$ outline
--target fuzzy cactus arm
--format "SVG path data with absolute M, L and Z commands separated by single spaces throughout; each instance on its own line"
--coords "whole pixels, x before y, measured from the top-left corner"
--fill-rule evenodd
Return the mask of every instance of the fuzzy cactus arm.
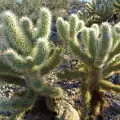
M 36 65 L 40 65 L 48 56 L 49 52 L 49 44 L 46 39 L 47 38 L 39 38 L 36 42 L 35 47 L 33 48 L 31 56 L 32 56 L 34 64 Z
M 25 62 L 23 58 L 21 57 L 23 56 L 18 55 L 14 50 L 10 49 L 7 50 L 3 52 L 2 53 L 0 56 L 0 66 L 1 70 L 0 71 L 0 75 L 8 75 L 12 76 L 19 75 L 21 74 L 25 66 Z
M 96 38 L 99 37 L 100 33 L 100 28 L 98 24 L 92 24 L 91 28 L 93 28 L 95 30 L 96 34 Z
M 70 32 L 70 39 L 74 40 L 75 38 L 76 40 L 76 35 L 78 23 L 79 20 L 77 15 L 76 14 L 72 14 L 69 18 Z
M 83 13 L 80 9 L 77 13 L 77 15 L 79 19 L 83 19 Z
M 19 76 L 13 75 L 15 76 L 5 75 L 0 75 L 0 81 L 3 82 L 10 84 L 13 84 L 22 86 L 26 86 L 26 84 L 25 79 L 18 75 Z M 15 72 L 14 74 L 16 74 Z
M 88 81 L 83 79 L 82 81 L 81 90 L 82 93 L 81 96 L 83 104 L 83 105 L 84 110 L 83 108 L 81 112 L 82 112 L 81 118 L 84 120 L 87 120 L 89 117 L 88 112 L 90 108 L 90 103 L 91 97 L 90 92 L 88 88 Z
M 45 83 L 42 79 L 42 77 L 40 81 L 39 79 L 41 76 L 39 73 L 38 71 L 37 76 L 36 78 L 32 77 L 30 76 L 32 75 L 27 75 L 27 81 L 28 79 L 27 83 L 30 88 L 34 91 L 35 91 L 35 92 L 37 95 L 48 96 L 52 98 L 57 97 L 61 97 L 63 94 L 63 90 L 59 87 L 57 87 L 51 86 Z M 35 73 L 36 75 L 36 72 Z
M 115 57 L 116 57 L 116 54 L 117 56 L 120 52 L 120 41 L 117 46 L 114 50 L 114 51 L 111 52 L 109 56 L 109 60 L 110 60 Z
M 120 73 L 120 60 L 119 62 L 108 67 L 104 70 L 104 75 L 107 76 L 108 76 L 112 73 L 118 72 L 119 71 Z
M 76 30 L 78 33 L 79 33 L 84 26 L 85 26 L 85 24 L 83 20 L 79 20 L 78 23 Z
M 82 77 L 85 75 L 84 71 L 75 71 L 67 70 L 62 71 L 64 72 L 59 72 L 57 73 L 57 77 L 59 77 L 61 79 L 74 79 Z
M 10 47 L 11 47 L 17 51 L 19 53 L 23 55 L 27 55 L 31 50 L 31 46 L 30 42 L 26 37 L 23 32 L 18 22 L 17 18 L 12 12 L 8 11 L 4 12 L 3 12 L 1 17 L 2 19 L 2 21 L 4 25 L 4 33 L 7 41 Z
M 1 62 L 0 60 L 0 76 L 3 75 L 7 75 L 12 76 L 19 75 L 21 73 L 16 73 L 15 71 L 11 69 L 11 67 L 3 63 L 3 61 Z
M 78 10 L 77 15 L 80 21 L 83 20 L 85 22 L 84 24 L 85 26 L 85 24 L 87 20 L 88 14 L 87 10 L 83 11 L 82 10 Z
M 116 55 L 120 53 L 120 22 L 116 24 L 115 24 L 113 28 L 113 48 L 110 54 L 109 60 L 110 59 Z
M 118 92 L 119 94 L 120 90 L 120 85 L 116 85 L 106 80 L 101 80 L 100 83 L 101 88 L 103 88 L 103 89 L 108 91 L 113 90 L 111 91 Z
M 26 17 L 22 17 L 20 20 L 20 24 L 22 28 L 24 33 L 29 40 L 30 40 L 32 44 L 35 42 L 33 38 L 34 27 L 32 22 L 29 18 L 25 16 Z
M 83 50 L 87 53 L 88 52 L 88 48 L 89 38 L 89 29 L 86 27 L 84 27 L 81 32 L 81 42 L 83 45 Z
M 118 24 L 115 24 L 113 28 L 111 29 L 113 29 L 112 34 L 113 32 L 113 46 L 112 50 L 109 55 L 109 57 L 106 63 L 109 65 L 107 66 L 111 66 L 111 64 L 113 64 L 117 61 L 116 58 L 118 58 L 120 55 L 120 23 L 116 23 Z M 119 60 L 118 59 L 118 61 L 119 61 Z M 113 63 L 113 61 L 114 61 L 114 62 Z
M 37 93 L 38 92 L 39 95 L 43 96 L 47 96 L 51 98 L 58 98 L 63 96 L 63 92 L 62 88 L 58 87 L 53 87 L 45 85 L 42 85 L 40 88 L 34 89 Z
M 89 32 L 89 40 L 88 49 L 92 60 L 94 61 L 95 59 L 97 47 L 97 40 L 96 33 L 98 33 L 94 31 L 96 30 L 91 28 Z
M 113 31 L 112 29 L 113 39 L 113 47 L 112 51 L 114 51 L 114 48 L 115 50 L 118 45 L 120 41 L 120 22 L 116 24 L 112 27 Z
M 70 39 L 70 33 L 69 35 L 70 27 L 70 26 L 67 21 L 64 21 L 63 18 L 58 18 L 57 21 L 57 25 L 56 23 L 58 35 L 64 40 L 67 41 Z
M 96 55 L 95 61 L 94 64 L 99 67 L 101 67 L 108 59 L 110 51 L 111 52 L 113 41 L 112 32 L 111 34 L 112 30 L 111 32 L 111 27 L 109 23 L 103 23 L 101 26 L 101 36 L 98 41 L 98 49 Z
M 79 45 L 78 45 L 73 41 L 69 41 L 69 45 L 72 50 L 72 51 L 78 58 L 79 56 L 81 61 L 89 66 L 93 65 L 92 64 L 92 62 L 88 55 L 85 54 L 87 53 L 82 52 L 80 49 Z
M 3 63 L 10 67 L 12 70 L 16 72 L 21 73 L 24 71 L 25 66 L 25 62 L 23 58 L 23 57 L 18 54 L 13 50 L 11 49 L 6 50 L 1 56 L 0 54 L 0 59 L 1 59 Z
M 58 65 L 61 59 L 61 55 L 62 49 L 60 48 L 56 48 L 53 54 L 54 55 L 51 55 L 48 59 L 43 62 L 44 63 L 40 65 L 40 74 L 43 75 L 48 73 L 48 72 L 56 67 L 56 65 Z
M 41 8 L 40 13 L 40 18 L 38 19 L 37 26 L 36 34 L 35 38 L 43 37 L 48 38 L 50 34 L 51 26 L 52 16 L 50 11 L 48 10 L 50 9 L 45 8 Z

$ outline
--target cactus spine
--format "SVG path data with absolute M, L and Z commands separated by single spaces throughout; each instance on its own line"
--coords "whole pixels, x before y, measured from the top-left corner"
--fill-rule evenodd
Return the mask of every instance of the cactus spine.
M 4 34 L 6 38 L 7 43 L 7 49 L 3 51 L 0 51 L 0 76 L 4 76 L 15 77 L 19 78 L 24 75 L 25 80 L 24 80 L 27 87 L 27 92 L 28 93 L 24 94 L 24 98 L 13 98 L 13 100 L 4 101 L 0 100 L 0 109 L 5 108 L 4 110 L 10 110 L 12 111 L 21 110 L 24 112 L 23 113 L 30 108 L 34 103 L 39 95 L 46 96 L 50 97 L 51 98 L 61 97 L 63 93 L 62 89 L 60 87 L 50 86 L 43 82 L 43 75 L 48 73 L 50 71 L 55 68 L 55 66 L 59 64 L 61 51 L 63 50 L 61 48 L 57 48 L 55 47 L 52 49 L 53 53 L 52 55 L 49 55 L 51 51 L 49 39 L 49 37 L 51 26 L 51 15 L 50 11 L 46 8 L 42 8 L 40 11 L 40 17 L 36 26 L 35 28 L 31 20 L 27 17 L 22 17 L 19 21 L 18 19 L 13 13 L 9 11 L 3 12 L 1 18 L 3 22 Z M 21 113 L 19 117 L 15 117 L 18 115 L 13 116 L 12 120 L 20 117 L 22 113 Z M 19 84 L 21 83 L 16 81 L 14 84 Z M 12 80 L 11 83 L 13 82 Z
M 65 21 L 61 18 L 60 17 L 57 21 L 57 30 L 59 35 L 63 40 L 67 41 L 69 48 L 71 48 L 72 52 L 80 59 L 82 63 L 80 68 L 79 69 L 74 71 L 65 69 L 65 71 L 61 73 L 61 72 L 58 73 L 58 77 L 63 78 L 78 78 L 82 77 L 83 78 L 81 82 L 82 84 L 81 91 L 83 103 L 83 106 L 81 119 L 84 120 L 95 120 L 98 115 L 101 120 L 103 119 L 102 113 L 104 109 L 105 102 L 104 98 L 104 94 L 101 90 L 101 88 L 107 91 L 111 89 L 111 90 L 116 92 L 120 92 L 120 86 L 118 85 L 114 85 L 106 80 L 104 79 L 108 76 L 113 72 L 115 72 L 119 71 L 120 67 L 119 57 L 120 49 L 120 38 L 119 33 L 120 35 L 119 27 L 120 29 L 120 24 L 118 23 L 112 27 L 109 23 L 105 22 L 100 25 L 96 24 L 94 24 L 90 27 L 82 26 L 80 30 L 75 32 L 75 28 L 77 28 L 79 21 L 78 19 L 74 19 L 73 23 L 71 24 L 71 20 L 70 22 Z M 74 24 L 74 31 L 72 30 L 67 31 L 65 30 L 66 28 L 64 27 L 66 22 L 67 22 L 70 27 L 72 29 Z M 64 31 L 69 34 L 67 34 L 67 39 L 66 39 Z M 81 34 L 80 38 L 77 37 L 78 34 Z

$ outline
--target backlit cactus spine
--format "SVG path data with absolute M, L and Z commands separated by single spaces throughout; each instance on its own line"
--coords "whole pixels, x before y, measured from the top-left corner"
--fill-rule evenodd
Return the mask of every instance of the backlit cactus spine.
M 50 56 L 51 49 L 49 41 L 49 37 L 51 26 L 51 15 L 50 11 L 46 8 L 42 8 L 40 11 L 40 17 L 35 28 L 32 22 L 29 18 L 25 17 L 22 17 L 19 21 L 18 19 L 12 12 L 8 11 L 2 13 L 1 17 L 3 25 L 4 33 L 5 36 L 7 41 L 7 45 L 5 46 L 8 46 L 6 50 L 0 52 L 0 76 L 9 76 L 16 77 L 20 79 L 22 75 L 25 79 L 24 83 L 25 83 L 27 87 L 27 91 L 23 95 L 22 99 L 20 98 L 14 98 L 8 101 L 4 100 L 0 100 L 0 111 L 4 109 L 4 110 L 8 110 L 13 111 L 19 110 L 23 111 L 19 116 L 18 115 L 12 116 L 11 120 L 16 119 L 20 119 L 23 115 L 24 111 L 28 110 L 32 106 L 39 95 L 46 96 L 50 97 L 51 98 L 61 97 L 63 92 L 61 88 L 54 86 L 50 86 L 43 81 L 43 77 L 42 76 L 46 74 L 51 70 L 55 68 L 55 66 L 59 63 L 61 55 L 62 49 L 60 48 L 52 48 L 52 53 Z M 12 79 L 11 83 L 15 83 L 16 84 L 21 85 L 22 81 L 13 81 Z
M 73 54 L 77 56 L 82 62 L 82 64 L 79 69 L 74 71 L 66 69 L 65 70 L 64 72 L 60 72 L 58 73 L 58 77 L 63 78 L 83 78 L 81 82 L 82 84 L 81 91 L 83 102 L 83 107 L 81 119 L 84 120 L 95 120 L 97 116 L 98 116 L 100 120 L 103 120 L 102 111 L 103 113 L 105 103 L 103 90 L 102 92 L 101 89 L 103 89 L 107 91 L 111 90 L 115 92 L 120 92 L 120 86 L 112 84 L 112 83 L 105 80 L 107 76 L 114 72 L 119 71 L 120 69 L 120 23 L 117 24 L 113 26 L 106 22 L 101 24 L 100 27 L 98 24 L 94 24 L 89 28 L 85 26 L 83 21 L 77 19 L 75 15 L 71 15 L 69 21 L 65 21 L 61 18 L 58 18 L 57 23 L 57 30 L 60 37 L 67 42 L 69 47 L 70 47 L 73 52 Z M 72 20 L 73 23 L 71 23 L 71 18 L 75 20 Z M 71 31 L 71 28 L 75 28 L 73 29 Z

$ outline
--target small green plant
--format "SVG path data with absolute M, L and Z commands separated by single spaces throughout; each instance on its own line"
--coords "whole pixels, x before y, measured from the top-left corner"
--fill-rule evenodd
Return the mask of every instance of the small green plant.
M 6 40 L 5 44 L 4 45 L 6 49 L 0 51 L 0 77 L 8 76 L 8 79 L 2 79 L 9 83 L 16 84 L 23 86 L 25 84 L 26 89 L 27 89 L 25 93 L 23 93 L 22 97 L 18 97 L 20 93 L 16 93 L 17 97 L 13 97 L 12 99 L 8 100 L 0 100 L 0 111 L 4 111 L 8 110 L 14 112 L 13 116 L 12 116 L 11 120 L 14 120 L 21 119 L 26 111 L 32 107 L 36 100 L 38 96 L 46 96 L 52 98 L 57 98 L 62 96 L 63 92 L 61 88 L 57 86 L 49 86 L 42 77 L 57 66 L 60 60 L 62 49 L 57 47 L 55 47 L 51 48 L 49 40 L 50 31 L 51 27 L 51 19 L 52 19 L 50 11 L 46 8 L 42 8 L 40 11 L 40 16 L 37 22 L 37 23 L 36 27 L 34 27 L 31 20 L 27 17 L 22 17 L 19 21 L 18 19 L 12 12 L 8 11 L 3 12 L 1 16 L 3 27 L 3 32 L 5 36 Z M 11 76 L 17 79 L 10 80 Z M 19 114 L 16 112 L 21 111 Z M 20 79 L 23 78 L 25 79 Z
M 82 78 L 81 83 L 81 91 L 83 106 L 81 117 L 81 120 L 96 120 L 97 115 L 98 116 L 100 120 L 103 120 L 103 116 L 102 114 L 104 110 L 105 106 L 104 94 L 103 90 L 105 91 L 109 91 L 120 92 L 120 87 L 119 85 L 115 85 L 105 79 L 109 76 L 109 75 L 119 71 L 120 69 L 120 23 L 118 23 L 113 26 L 106 22 L 102 23 L 101 25 L 95 24 L 94 24 L 90 27 L 86 27 L 84 21 L 80 20 L 79 19 L 77 15 L 73 14 L 69 17 L 69 21 L 62 20 L 64 19 L 62 18 L 58 18 L 57 23 L 57 30 L 59 35 L 67 44 L 72 51 L 74 55 L 76 55 L 81 62 L 80 66 L 79 64 L 79 69 L 77 70 L 71 71 L 73 70 L 66 69 L 63 71 L 58 73 L 58 77 L 63 78 L 69 78 L 67 79 L 73 78 L 71 79 L 78 78 Z

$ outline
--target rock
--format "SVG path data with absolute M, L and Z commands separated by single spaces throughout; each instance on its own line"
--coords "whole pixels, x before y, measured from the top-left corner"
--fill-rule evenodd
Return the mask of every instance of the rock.
M 108 108 L 106 109 L 104 113 L 104 118 L 105 116 L 104 120 L 120 120 L 120 94 L 116 94 L 111 92 L 108 93 L 107 91 L 105 94 L 106 97 L 105 97 L 107 101 L 109 104 Z
M 108 78 L 111 82 L 115 84 L 119 84 L 120 86 L 120 74 L 115 74 L 113 75 Z
M 66 101 L 64 100 L 59 99 L 61 100 L 56 99 L 52 100 L 48 98 L 46 102 L 49 109 L 52 111 L 57 113 L 57 118 L 60 120 L 80 120 L 80 119 L 78 112 L 72 107 L 73 106 Z
M 66 103 L 63 104 L 65 105 L 64 108 L 63 119 L 60 120 L 80 120 L 79 114 L 78 113 L 72 106 L 71 104 L 70 106 L 70 104 L 66 102 Z
M 110 109 L 113 109 L 111 110 L 118 112 L 116 113 L 120 114 L 120 100 L 119 102 L 115 101 L 115 103 L 114 101 L 110 107 Z

